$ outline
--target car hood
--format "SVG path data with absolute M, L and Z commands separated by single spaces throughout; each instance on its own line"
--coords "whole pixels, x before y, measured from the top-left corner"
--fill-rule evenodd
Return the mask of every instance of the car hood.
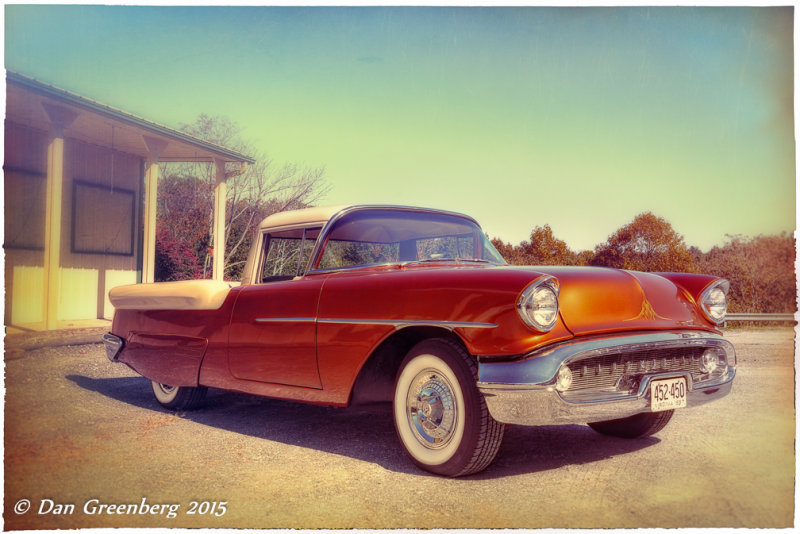
M 598 267 L 560 267 L 538 266 L 525 268 L 528 272 L 535 272 L 556 277 L 560 284 L 559 304 L 561 317 L 566 327 L 576 335 L 581 335 L 623 330 L 657 329 L 696 327 L 708 328 L 710 324 L 699 312 L 692 296 L 686 291 L 668 279 L 658 274 L 629 271 Z
M 488 357 L 525 354 L 541 346 L 578 336 L 648 330 L 716 330 L 715 326 L 705 319 L 695 304 L 699 294 L 717 277 L 702 275 L 640 273 L 597 267 L 521 266 L 443 262 L 383 265 L 364 269 L 321 274 L 325 279 L 317 316 L 324 321 L 354 318 L 360 322 L 405 325 L 404 320 L 415 323 L 496 325 L 497 328 L 454 326 L 472 354 Z M 517 312 L 516 302 L 527 286 L 549 274 L 559 281 L 560 319 L 549 332 L 538 332 L 524 323 Z

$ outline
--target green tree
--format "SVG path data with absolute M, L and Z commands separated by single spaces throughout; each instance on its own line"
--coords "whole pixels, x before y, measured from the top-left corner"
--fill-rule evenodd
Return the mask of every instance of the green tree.
M 555 237 L 550 226 L 546 225 L 536 227 L 532 230 L 529 241 L 523 241 L 516 247 L 497 238 L 490 239 L 493 245 L 508 263 L 516 265 L 584 265 L 583 253 L 577 254 L 570 250 L 565 241 Z
M 693 272 L 697 270 L 694 258 L 685 243 L 682 235 L 676 232 L 668 221 L 649 212 L 645 212 L 638 215 L 629 223 L 610 236 L 606 242 L 597 246 L 590 264 L 639 271 L 686 272 Z
M 576 254 L 575 265 L 583 266 L 587 266 L 591 265 L 594 255 L 593 251 L 589 250 L 583 250 Z
M 795 266 L 795 241 L 791 235 L 784 233 L 778 235 L 760 236 L 750 238 L 738 235 L 729 237 L 725 245 L 715 247 L 701 257 L 698 263 L 701 271 L 728 279 L 731 284 L 729 299 L 731 312 L 766 313 L 770 312 L 779 313 L 795 312 L 797 292 Z
M 795 312 L 797 308 L 797 289 L 795 267 L 795 241 L 792 235 L 787 234 L 760 236 L 753 238 L 738 235 L 729 237 L 725 245 L 715 247 L 706 253 L 695 246 L 687 247 L 682 236 L 664 219 L 647 212 L 636 216 L 632 222 L 619 229 L 593 251 L 571 252 L 563 241 L 554 237 L 548 225 L 535 227 L 531 234 L 531 239 L 515 246 L 498 238 L 491 239 L 492 244 L 510 264 L 521 265 L 546 264 L 577 265 L 596 265 L 643 271 L 682 272 L 698 272 L 726 278 L 730 282 L 729 305 L 730 312 L 775 313 Z
M 529 241 L 523 241 L 519 246 L 520 256 L 524 263 L 528 265 L 571 265 L 575 264 L 576 254 L 570 250 L 565 242 L 555 237 L 550 226 L 546 224 L 543 226 L 536 226 L 531 233 Z
M 172 174 L 160 178 L 157 203 L 157 229 L 156 256 L 165 258 L 156 268 L 156 280 L 161 281 L 208 277 L 203 274 L 204 260 L 210 246 L 210 221 L 207 214 L 213 209 L 213 186 L 208 182 L 193 176 L 184 176 Z M 184 261 L 175 261 L 180 256 Z M 191 251 L 191 259 L 187 254 Z M 172 258 L 169 262 L 166 258 Z
M 509 243 L 505 243 L 502 239 L 495 237 L 490 239 L 491 243 L 500 254 L 509 264 L 517 265 L 521 264 L 515 260 L 515 253 L 514 246 Z
M 155 279 L 161 281 L 168 281 L 201 278 L 201 267 L 197 259 L 196 254 L 188 242 L 176 239 L 167 228 L 162 227 L 158 229 L 156 236 Z

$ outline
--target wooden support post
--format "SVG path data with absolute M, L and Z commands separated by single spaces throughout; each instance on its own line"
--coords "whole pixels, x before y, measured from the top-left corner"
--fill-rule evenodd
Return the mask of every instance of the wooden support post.
M 168 144 L 165 140 L 147 136 L 142 136 L 149 153 L 146 164 L 145 179 L 145 194 L 143 212 L 144 225 L 143 234 L 144 239 L 142 269 L 142 283 L 154 283 L 155 259 L 156 214 L 157 208 L 157 195 L 159 171 L 159 157 Z
M 47 153 L 47 163 L 45 217 L 44 261 L 43 270 L 44 322 L 45 328 L 50 330 L 58 328 L 58 314 L 60 291 L 60 273 L 61 239 L 64 169 L 64 141 L 65 129 L 77 118 L 78 113 L 70 109 L 50 104 L 43 103 L 42 107 L 51 123 L 52 128 Z
M 213 231 L 213 262 L 212 271 L 214 280 L 224 280 L 224 265 L 226 246 L 225 231 L 226 209 L 226 184 L 225 161 L 221 159 L 215 159 L 216 178 L 214 202 Z

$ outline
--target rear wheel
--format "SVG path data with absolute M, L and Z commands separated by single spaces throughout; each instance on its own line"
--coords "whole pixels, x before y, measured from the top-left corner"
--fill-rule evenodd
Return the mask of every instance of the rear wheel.
M 477 366 L 470 356 L 458 343 L 445 339 L 432 339 L 421 342 L 412 349 L 402 363 L 396 380 L 393 410 L 396 430 L 402 444 L 414 463 L 423 469 L 446 476 L 463 476 L 483 470 L 493 461 L 502 441 L 504 425 L 494 420 L 489 413 L 483 397 L 476 388 Z
M 591 428 L 602 434 L 617 437 L 633 439 L 649 436 L 658 432 L 664 428 L 673 416 L 674 410 L 667 410 L 669 411 L 641 413 L 627 418 L 598 422 L 588 423 Z
M 207 390 L 207 388 L 201 386 L 197 387 L 172 386 L 152 381 L 152 387 L 155 398 L 163 407 L 174 410 L 183 410 L 192 409 L 198 407 L 204 398 Z

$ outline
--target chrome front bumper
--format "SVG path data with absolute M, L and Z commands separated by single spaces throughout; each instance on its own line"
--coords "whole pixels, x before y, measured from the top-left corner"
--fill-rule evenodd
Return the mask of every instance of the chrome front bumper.
M 723 397 L 730 392 L 736 368 L 735 350 L 731 344 L 717 334 L 694 332 L 671 332 L 665 333 L 629 335 L 568 342 L 533 352 L 522 360 L 510 362 L 479 361 L 479 380 L 477 386 L 484 397 L 491 415 L 499 422 L 524 425 L 584 423 L 622 418 L 650 411 L 650 384 L 653 380 L 683 376 L 687 386 L 687 407 L 692 408 Z M 677 370 L 661 371 L 654 370 L 641 374 L 638 388 L 632 392 L 597 391 L 567 397 L 556 389 L 556 377 L 561 366 L 572 362 L 606 354 L 629 353 L 648 350 L 671 349 L 684 346 L 714 347 L 725 352 L 728 366 L 722 375 L 712 380 L 694 381 L 690 372 Z

